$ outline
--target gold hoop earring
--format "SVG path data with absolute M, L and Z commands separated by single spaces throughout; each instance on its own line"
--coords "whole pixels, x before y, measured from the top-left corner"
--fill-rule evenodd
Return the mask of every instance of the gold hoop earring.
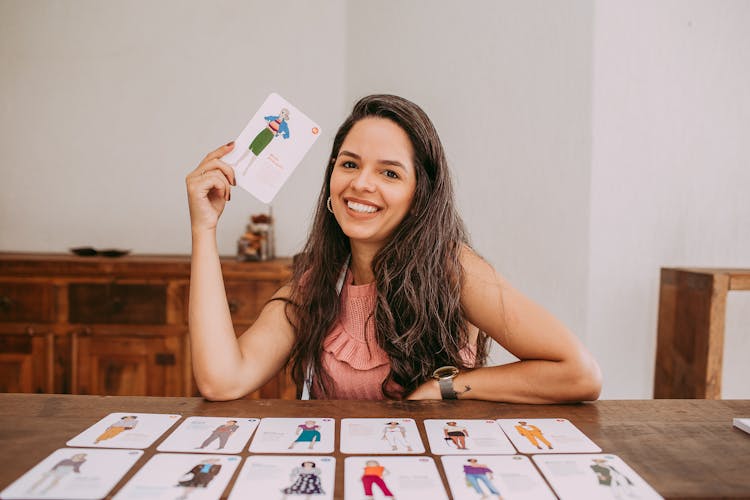
M 331 197 L 329 196 L 326 203 L 327 208 L 329 212 L 333 214 L 332 204 Z

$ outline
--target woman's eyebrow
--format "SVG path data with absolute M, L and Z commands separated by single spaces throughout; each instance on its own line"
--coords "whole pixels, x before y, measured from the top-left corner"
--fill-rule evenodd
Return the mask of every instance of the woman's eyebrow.
M 406 171 L 407 169 L 401 162 L 394 160 L 389 160 L 381 159 L 376 161 L 379 162 L 377 163 L 394 166 L 402 169 Z M 355 153 L 344 150 L 339 151 L 339 156 L 343 155 L 351 157 L 357 160 L 361 160 L 361 157 Z

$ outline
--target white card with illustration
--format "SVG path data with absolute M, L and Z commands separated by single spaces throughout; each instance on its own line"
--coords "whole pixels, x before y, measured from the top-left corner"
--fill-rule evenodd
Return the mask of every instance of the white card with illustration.
M 235 482 L 228 500 L 242 500 L 253 498 L 276 500 L 291 498 L 301 498 L 326 500 L 334 498 L 335 472 L 335 458 L 328 456 L 290 456 L 268 455 L 251 455 L 246 460 Z
M 124 485 L 114 497 L 115 500 L 157 499 L 182 500 L 211 500 L 220 498 L 226 488 L 241 460 L 239 456 L 223 455 L 157 453 Z
M 349 454 L 415 454 L 424 453 L 425 450 L 415 420 L 410 418 L 347 418 L 341 420 L 341 452 Z
M 144 453 L 140 450 L 127 450 L 64 448 L 55 451 L 19 478 L 0 493 L 0 498 L 17 500 L 24 499 L 97 499 L 104 498 Z
M 232 417 L 215 417 L 193 416 L 187 418 L 158 446 L 157 450 L 163 452 L 219 453 L 237 454 L 242 452 L 259 422 L 258 418 Z
M 147 448 L 152 444 L 165 432 L 180 419 L 180 415 L 172 414 L 125 413 L 111 413 L 66 443 L 69 446 L 105 448 L 126 448 L 143 449 Z
M 425 419 L 424 423 L 431 452 L 438 455 L 453 454 L 515 454 L 516 450 L 495 420 L 471 419 L 454 420 L 446 419 Z
M 255 453 L 274 453 L 297 454 L 332 453 L 334 449 L 335 422 L 333 418 L 310 417 L 301 417 L 299 418 L 263 418 L 261 421 L 250 445 L 249 451 Z
M 546 478 L 561 500 L 586 498 L 607 499 L 624 499 L 657 500 L 663 498 L 651 486 L 623 461 L 619 457 L 609 454 L 566 454 L 561 455 L 536 455 L 532 458 Z
M 450 487 L 454 500 L 496 499 L 511 500 L 555 500 L 555 496 L 549 488 L 540 474 L 528 458 L 521 455 L 481 455 L 477 456 L 441 456 L 444 471 Z
M 345 499 L 370 499 L 377 500 L 394 498 L 399 499 L 428 499 L 433 500 L 448 499 L 442 481 L 435 463 L 431 457 L 419 456 L 360 456 L 345 458 L 345 495 Z
M 264 203 L 270 203 L 320 135 L 320 127 L 293 105 L 277 94 L 271 93 L 237 138 L 233 150 L 221 159 L 233 167 L 238 186 L 243 188 Z
M 602 450 L 572 423 L 566 419 L 498 419 L 497 421 L 519 452 L 528 454 L 553 453 L 586 453 L 601 452 Z

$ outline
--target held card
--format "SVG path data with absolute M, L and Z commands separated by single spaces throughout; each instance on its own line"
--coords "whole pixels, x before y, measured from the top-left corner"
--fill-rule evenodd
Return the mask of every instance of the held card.
M 320 127 L 294 106 L 277 94 L 271 93 L 235 141 L 234 149 L 221 159 L 233 167 L 238 185 L 249 192 L 263 203 L 270 203 L 320 135 Z

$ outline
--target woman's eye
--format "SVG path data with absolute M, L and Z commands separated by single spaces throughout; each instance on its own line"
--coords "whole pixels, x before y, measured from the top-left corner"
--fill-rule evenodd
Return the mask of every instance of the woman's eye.
M 350 161 L 345 161 L 340 165 L 344 168 L 356 168 L 356 164 L 354 162 Z
M 398 179 L 399 177 L 397 173 L 392 170 L 387 170 L 384 172 L 387 177 L 394 179 Z

